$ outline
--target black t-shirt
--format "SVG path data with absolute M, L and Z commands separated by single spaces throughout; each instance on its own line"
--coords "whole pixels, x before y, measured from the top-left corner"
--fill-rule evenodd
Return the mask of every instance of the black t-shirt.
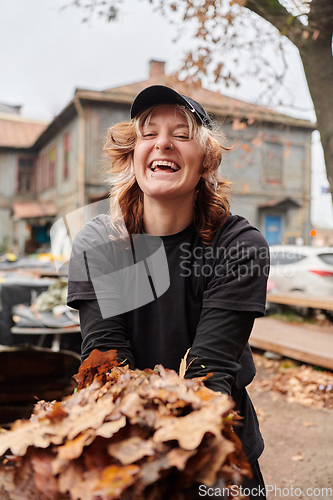
M 106 350 L 117 349 L 119 358 L 128 362 L 132 368 L 144 369 L 159 364 L 178 371 L 181 359 L 190 346 L 189 361 L 193 360 L 187 372 L 186 377 L 202 376 L 214 372 L 205 384 L 214 390 L 232 395 L 244 419 L 242 427 L 239 432 L 250 463 L 257 459 L 264 447 L 253 408 L 245 388 L 256 374 L 251 353 L 247 343 L 255 318 L 265 313 L 266 285 L 269 268 L 268 244 L 259 231 L 241 217 L 232 215 L 216 234 L 212 245 L 203 245 L 192 224 L 179 233 L 159 238 L 148 235 L 138 235 L 120 240 L 113 238 L 108 216 L 101 215 L 85 226 L 78 234 L 74 242 L 69 271 L 68 305 L 80 309 L 82 337 L 82 360 L 94 349 Z

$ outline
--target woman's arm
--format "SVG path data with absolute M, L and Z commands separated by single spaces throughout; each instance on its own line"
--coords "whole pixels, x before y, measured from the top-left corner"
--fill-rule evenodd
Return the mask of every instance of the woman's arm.
M 128 363 L 132 369 L 135 365 L 134 359 L 126 332 L 125 322 L 122 314 L 123 310 L 122 297 L 123 291 L 118 278 L 119 270 L 133 264 L 133 258 L 130 245 L 125 240 L 119 241 L 110 240 L 108 217 L 102 215 L 97 217 L 83 227 L 75 237 L 69 265 L 68 294 L 68 305 L 79 310 L 82 336 L 81 360 L 86 359 L 93 350 L 97 349 L 103 352 L 113 349 L 117 349 L 119 361 Z
M 129 364 L 131 369 L 135 368 L 134 358 L 132 353 L 130 343 L 127 337 L 124 318 L 120 315 L 104 319 L 102 318 L 98 302 L 97 300 L 80 300 L 76 304 L 80 314 L 80 319 L 82 338 L 81 358 L 83 362 L 95 348 L 103 352 L 116 348 L 118 354 L 117 359 L 120 362 L 126 362 L 123 364 Z
M 215 250 L 225 250 L 217 253 L 221 258 L 211 261 L 212 275 L 206 286 L 203 296 L 202 310 L 192 348 L 190 352 L 190 360 L 194 359 L 188 371 L 188 377 L 203 376 L 212 371 L 214 375 L 206 380 L 206 385 L 215 390 L 230 394 L 232 389 L 243 388 L 249 384 L 255 373 L 255 369 L 250 349 L 245 349 L 256 317 L 263 315 L 265 310 L 267 276 L 269 271 L 269 249 L 266 241 L 261 234 L 246 222 L 240 222 L 244 226 L 242 232 L 228 242 L 228 234 L 222 233 Z
M 233 311 L 216 308 L 203 308 L 195 337 L 188 360 L 188 363 L 193 360 L 186 374 L 186 378 L 192 378 L 206 375 L 212 371 L 213 375 L 205 381 L 206 385 L 213 390 L 222 392 L 230 395 L 238 374 L 242 367 L 240 362 L 240 358 L 247 344 L 253 325 L 256 316 L 256 312 Z M 243 370 L 249 373 L 241 373 L 246 386 L 246 381 L 250 382 L 254 374 L 252 365 L 243 368 Z

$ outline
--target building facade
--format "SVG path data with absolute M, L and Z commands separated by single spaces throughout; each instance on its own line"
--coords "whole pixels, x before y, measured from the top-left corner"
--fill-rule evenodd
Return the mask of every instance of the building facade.
M 231 197 L 232 212 L 242 215 L 261 230 L 270 243 L 292 243 L 301 237 L 307 244 L 310 238 L 311 166 L 311 136 L 314 126 L 311 122 L 297 119 L 251 104 L 236 100 L 202 88 L 190 89 L 185 83 L 165 74 L 163 62 L 151 61 L 148 80 L 99 92 L 77 88 L 72 100 L 49 124 L 35 123 L 36 127 L 30 126 L 30 135 L 20 142 L 18 129 L 11 145 L 2 128 L 0 114 L 0 245 L 17 253 L 29 253 L 46 249 L 49 243 L 49 228 L 56 219 L 92 203 L 106 198 L 109 190 L 108 177 L 103 148 L 108 128 L 121 121 L 128 120 L 130 106 L 136 94 L 149 85 L 168 85 L 200 102 L 219 124 L 229 145 L 235 145 L 234 149 L 224 156 L 221 166 L 221 173 L 232 182 Z M 17 116 L 15 121 L 28 122 Z

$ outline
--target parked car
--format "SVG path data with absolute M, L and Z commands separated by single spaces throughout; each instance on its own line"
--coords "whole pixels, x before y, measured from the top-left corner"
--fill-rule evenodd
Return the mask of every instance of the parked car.
M 274 245 L 270 247 L 271 265 L 269 280 L 274 283 L 275 292 L 284 293 L 298 291 L 314 295 L 333 295 L 333 248 L 329 247 L 295 246 L 297 245 Z

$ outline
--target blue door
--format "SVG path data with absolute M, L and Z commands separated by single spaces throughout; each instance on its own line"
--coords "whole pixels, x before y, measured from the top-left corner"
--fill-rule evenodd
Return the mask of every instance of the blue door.
M 282 217 L 278 215 L 266 215 L 265 218 L 265 236 L 269 245 L 279 244 L 282 243 Z

